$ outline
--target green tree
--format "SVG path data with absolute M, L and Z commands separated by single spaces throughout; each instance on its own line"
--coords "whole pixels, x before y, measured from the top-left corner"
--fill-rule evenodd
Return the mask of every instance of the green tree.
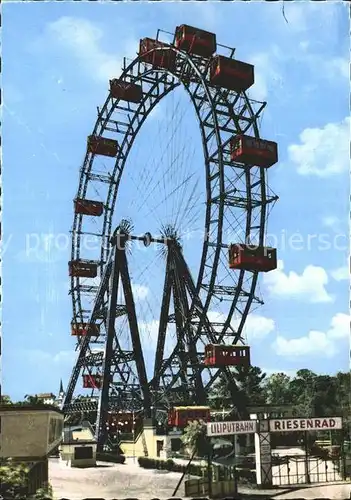
M 314 404 L 315 412 L 316 416 L 330 416 L 334 415 L 337 408 L 338 403 L 337 398 L 337 389 L 338 389 L 336 376 L 334 377 L 327 375 L 319 375 L 315 377 L 314 392 Z
M 206 424 L 202 421 L 192 421 L 186 426 L 184 433 L 181 438 L 184 445 L 188 448 L 192 455 L 194 454 L 199 457 L 202 457 L 208 454 L 210 449 L 210 441 L 207 435 L 207 429 Z
M 305 369 L 297 370 L 296 376 L 289 382 L 289 391 L 294 415 L 298 417 L 311 417 L 315 414 L 314 402 L 316 379 L 317 375 L 312 371 Z
M 0 397 L 0 404 L 3 405 L 9 405 L 13 404 L 9 396 L 8 396 L 5 395 Z
M 9 459 L 0 466 L 0 497 L 7 499 L 22 499 L 26 498 L 27 484 L 28 472 L 28 468 L 23 464 L 19 463 L 15 463 L 10 459 Z
M 25 405 L 29 405 L 33 406 L 38 405 L 42 405 L 43 403 L 41 399 L 36 395 L 25 395 L 24 397 L 24 401 L 18 403 L 18 404 Z
M 238 398 L 239 397 L 243 398 L 246 403 L 251 405 L 258 404 L 264 404 L 265 400 L 265 395 L 263 385 L 266 375 L 259 367 L 251 366 L 247 367 L 241 366 L 231 370 L 231 371 L 239 392 Z M 233 403 L 230 390 L 230 384 L 225 376 L 221 375 L 213 385 L 210 392 L 210 400 L 211 406 L 218 409 L 221 408 L 227 408 L 233 406 Z
M 290 388 L 290 384 L 291 380 L 289 376 L 284 373 L 275 373 L 270 376 L 266 379 L 264 386 L 264 390 L 266 403 L 276 405 L 284 405 L 292 403 Z

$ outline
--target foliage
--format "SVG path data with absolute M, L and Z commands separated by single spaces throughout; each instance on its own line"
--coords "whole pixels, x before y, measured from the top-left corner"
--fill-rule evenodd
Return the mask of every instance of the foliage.
M 265 404 L 265 394 L 263 386 L 266 376 L 259 367 L 252 366 L 246 367 L 239 367 L 231 371 L 239 391 L 239 397 L 240 397 L 249 404 Z M 225 376 L 221 375 L 213 386 L 210 395 L 210 403 L 213 408 L 220 408 L 233 406 L 231 397 L 229 384 Z
M 25 498 L 27 489 L 28 468 L 25 464 L 19 463 L 14 463 L 10 459 L 0 464 L 0 497 L 12 499 L 18 499 Z
M 124 455 L 115 453 L 105 453 L 107 452 L 99 453 L 98 451 L 97 456 L 97 460 L 101 461 L 117 463 L 122 464 L 124 464 L 126 459 Z
M 36 395 L 25 395 L 24 401 L 16 404 L 29 405 L 33 406 L 38 405 L 42 405 L 43 403 L 43 401 Z
M 0 463 L 0 498 L 17 500 L 27 499 L 28 493 L 27 489 L 29 468 L 23 463 L 13 462 L 12 459 L 7 459 Z M 48 484 L 44 487 L 38 489 L 32 498 L 39 500 L 53 499 L 53 491 L 51 485 Z
M 46 487 L 38 489 L 35 494 L 33 498 L 37 500 L 48 500 L 53 499 L 53 490 L 51 485 L 49 483 Z
M 140 467 L 147 469 L 151 469 L 164 470 L 181 473 L 185 472 L 187 465 L 182 463 L 178 463 L 171 459 L 164 460 L 145 457 L 138 457 L 138 463 Z M 255 483 L 256 478 L 255 471 L 253 465 L 253 469 L 247 468 L 237 468 L 237 477 L 241 483 Z M 207 466 L 200 465 L 199 463 L 191 463 L 187 470 L 190 476 L 207 477 Z
M 191 452 L 191 454 L 195 453 L 196 456 L 201 457 L 208 454 L 210 450 L 210 441 L 207 435 L 207 431 L 206 424 L 202 421 L 195 421 L 190 421 L 185 429 L 184 434 L 180 437 L 183 443 Z
M 325 416 L 343 416 L 346 430 L 350 430 L 351 418 L 350 406 L 351 382 L 351 372 L 338 372 L 335 376 L 325 375 L 319 375 L 307 369 L 299 369 L 295 376 L 291 377 L 284 373 L 275 373 L 268 377 L 257 367 L 241 368 L 232 371 L 242 399 L 244 397 L 249 406 L 269 404 L 278 406 L 287 405 L 291 407 L 293 414 L 298 417 Z M 211 405 L 216 408 L 228 408 L 233 405 L 228 384 L 222 376 L 212 387 L 210 397 Z
M 9 396 L 5 395 L 4 396 L 0 396 L 0 404 L 3 405 L 11 405 L 12 403 L 12 402 Z
M 164 460 L 145 457 L 138 457 L 138 462 L 140 467 L 147 469 L 152 469 L 165 470 L 182 473 L 186 470 L 186 464 L 176 462 L 171 459 Z M 190 467 L 188 469 L 188 473 L 191 475 L 203 477 L 204 473 L 205 468 L 198 464 L 190 464 Z

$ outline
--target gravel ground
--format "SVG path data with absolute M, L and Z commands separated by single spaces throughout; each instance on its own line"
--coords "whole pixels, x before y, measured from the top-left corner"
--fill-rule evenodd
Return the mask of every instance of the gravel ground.
M 94 468 L 81 469 L 68 467 L 57 459 L 52 459 L 49 463 L 49 479 L 53 487 L 55 499 L 66 498 L 70 500 L 81 500 L 82 498 L 93 497 L 108 499 L 117 498 L 121 499 L 126 498 L 170 498 L 181 476 L 179 473 L 163 471 L 152 471 L 140 468 L 137 463 L 130 462 L 125 464 L 116 464 L 98 463 L 98 467 Z M 183 489 L 180 489 L 179 496 L 183 496 Z
M 172 472 L 147 470 L 139 467 L 137 462 L 134 463 L 132 459 L 128 459 L 126 464 L 110 464 L 99 462 L 96 468 L 79 469 L 68 467 L 57 459 L 49 459 L 49 479 L 53 487 L 55 499 L 81 500 L 85 498 L 96 498 L 110 500 L 114 498 L 123 499 L 127 498 L 132 499 L 170 498 L 182 474 Z M 300 488 L 293 491 L 277 489 L 267 491 L 257 490 L 251 491 L 253 497 L 272 498 L 279 500 L 299 499 L 304 498 L 308 499 L 325 498 L 340 500 L 350 499 L 351 484 L 330 484 L 328 485 L 314 485 L 307 488 Z M 239 488 L 239 492 L 250 498 L 250 489 Z M 177 498 L 184 498 L 184 490 L 182 485 L 177 494 Z
M 320 499 L 322 498 L 340 500 L 349 500 L 351 493 L 351 486 L 348 484 L 332 484 L 328 485 L 323 485 L 300 489 L 296 491 L 283 494 L 283 495 L 273 497 L 278 500 L 282 499 L 286 500 L 291 499 L 301 498 L 306 499 Z

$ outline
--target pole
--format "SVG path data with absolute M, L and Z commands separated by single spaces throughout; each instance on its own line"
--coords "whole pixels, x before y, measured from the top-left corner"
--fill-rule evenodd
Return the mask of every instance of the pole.
M 305 471 L 306 483 L 309 484 L 310 484 L 309 465 L 309 459 L 308 440 L 308 435 L 307 431 L 304 432 L 305 450 Z
M 237 497 L 238 491 L 237 471 L 236 466 L 237 455 L 236 454 L 236 443 L 237 437 L 234 433 L 233 438 L 233 447 L 234 455 L 233 453 L 234 461 L 234 465 L 233 469 L 234 475 L 233 480 L 234 478 L 234 496 Z
M 192 454 L 190 459 L 182 475 L 179 480 L 177 485 L 172 495 L 173 498 L 176 494 L 184 478 L 190 467 L 190 465 L 196 453 L 196 449 L 195 449 Z
M 133 461 L 135 464 L 135 418 L 134 405 L 133 408 L 132 414 L 133 424 Z
M 207 458 L 207 470 L 208 488 L 208 494 L 209 498 L 212 498 L 212 476 L 211 451 L 210 442 L 208 446 L 209 446 Z

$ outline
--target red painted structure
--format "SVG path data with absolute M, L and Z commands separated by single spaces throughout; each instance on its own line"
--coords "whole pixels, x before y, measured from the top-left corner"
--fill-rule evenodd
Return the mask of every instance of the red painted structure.
M 78 198 L 74 200 L 74 207 L 75 213 L 84 215 L 93 216 L 100 216 L 103 214 L 104 206 L 102 202 L 84 199 L 80 199 Z
M 77 277 L 90 278 L 95 278 L 97 275 L 97 264 L 92 262 L 86 261 L 76 260 L 74 260 L 69 262 L 69 276 Z
M 86 336 L 89 328 L 89 334 L 93 336 L 99 336 L 100 332 L 100 328 L 99 325 L 95 324 L 90 324 L 90 328 L 88 323 L 72 323 L 71 326 L 71 335 L 74 336 Z
M 268 247 L 260 247 L 249 245 L 245 245 L 240 243 L 238 244 L 231 244 L 229 247 L 229 265 L 230 269 L 265 272 L 269 272 L 277 268 L 277 260 L 276 249 Z
M 210 71 L 210 83 L 213 85 L 219 86 L 239 93 L 248 89 L 254 84 L 254 66 L 250 64 L 220 55 L 216 55 L 211 62 Z
M 268 168 L 278 162 L 278 147 L 276 142 L 260 139 L 244 135 L 237 135 L 232 138 L 230 143 L 231 155 L 231 160 L 235 162 L 267 168 Z
M 93 154 L 106 156 L 113 157 L 117 156 L 118 150 L 118 142 L 115 140 L 106 138 L 99 136 L 93 135 L 89 135 L 87 141 L 87 147 L 89 152 Z
M 171 409 L 168 414 L 168 425 L 174 427 L 178 427 L 183 428 L 187 426 L 190 421 L 198 420 L 202 420 L 206 422 L 210 421 L 210 408 L 207 406 L 178 406 Z
M 226 366 L 250 366 L 250 347 L 241 345 L 220 345 L 210 344 L 205 347 L 205 358 L 204 363 L 206 366 L 219 368 Z
M 129 83 L 122 80 L 116 79 L 112 79 L 114 80 L 110 80 L 110 90 L 111 96 L 117 99 L 121 99 L 130 102 L 137 103 L 141 102 L 143 96 L 142 87 L 139 85 L 133 83 Z
M 176 27 L 175 38 L 174 43 L 175 47 L 188 53 L 208 58 L 216 51 L 216 34 L 184 24 Z
M 175 68 L 176 53 L 170 49 L 170 45 L 151 38 L 145 38 L 140 40 L 139 49 L 139 57 L 145 62 L 150 64 L 156 68 L 159 68 L 171 70 Z

